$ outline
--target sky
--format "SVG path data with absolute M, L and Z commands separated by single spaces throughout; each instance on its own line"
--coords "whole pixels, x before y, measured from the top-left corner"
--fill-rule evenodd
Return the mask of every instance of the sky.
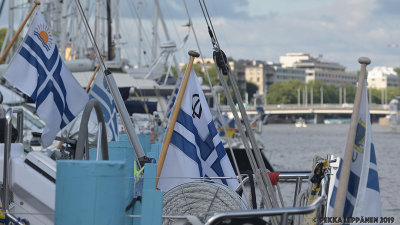
M 369 57 L 372 62 L 368 69 L 378 66 L 400 67 L 400 48 L 394 48 L 395 44 L 400 44 L 400 2 L 396 0 L 235 0 L 205 0 L 220 46 L 226 54 L 236 60 L 240 59 L 261 60 L 279 62 L 279 57 L 291 52 L 308 53 L 315 57 L 322 55 L 324 60 L 339 63 L 345 66 L 347 71 L 355 71 L 360 69 L 358 58 L 362 56 Z M 120 0 L 120 17 L 121 35 L 125 42 L 123 56 L 133 61 L 137 60 L 137 18 L 133 7 L 138 5 L 139 0 L 128 1 Z M 170 34 L 179 47 L 182 43 L 182 40 L 189 30 L 183 26 L 188 20 L 182 0 L 159 0 Z M 197 0 L 187 0 L 189 10 L 200 45 L 201 51 L 205 57 L 212 57 L 212 48 L 205 21 Z M 142 20 L 145 31 L 144 42 L 151 43 L 151 33 L 152 1 L 143 2 Z M 187 62 L 187 50 L 197 49 L 193 33 L 190 33 L 188 41 L 177 55 L 178 61 Z M 0 18 L 0 27 L 7 26 L 7 14 L 3 13 Z M 160 33 L 160 39 L 166 38 Z

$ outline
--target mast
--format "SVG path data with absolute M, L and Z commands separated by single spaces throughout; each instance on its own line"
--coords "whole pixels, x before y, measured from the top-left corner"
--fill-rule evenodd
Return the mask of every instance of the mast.
M 155 0 L 155 9 L 156 7 L 159 14 L 160 19 L 162 24 L 165 35 L 167 39 L 167 41 L 169 41 L 171 40 L 170 37 L 165 21 L 162 13 L 160 8 L 159 1 L 157 0 Z M 176 59 L 175 55 L 173 55 L 173 59 L 175 66 L 176 70 L 178 73 L 179 75 L 179 65 Z
M 138 29 L 138 37 L 139 41 L 138 52 L 138 65 L 139 69 L 141 67 L 141 63 L 142 41 L 142 22 L 141 18 L 142 14 L 142 6 L 143 4 L 140 0 L 138 3 L 137 9 L 138 7 L 138 20 L 139 24 Z
M 3 41 L 6 42 L 11 43 L 12 37 L 13 37 L 14 29 L 13 31 L 14 23 L 14 2 L 13 0 L 9 0 L 9 13 L 8 36 L 8 41 L 6 40 Z M 9 57 L 4 58 L 6 59 L 5 62 L 7 62 L 9 61 Z M 10 50 L 10 51 L 12 55 L 13 49 L 13 45 Z
M 66 58 L 67 36 L 66 28 L 67 26 L 67 15 L 68 3 L 64 1 L 62 3 L 62 9 L 61 24 L 61 28 L 63 28 L 61 32 L 60 39 L 60 48 L 61 56 L 65 61 L 67 57 Z
M 95 21 L 94 32 L 95 40 L 98 41 L 99 41 L 99 21 L 100 9 L 100 5 L 99 0 L 96 0 L 95 3 Z
M 121 37 L 120 32 L 119 13 L 119 0 L 116 0 L 112 2 L 114 2 L 113 13 L 114 20 L 115 26 L 114 38 L 115 42 L 114 49 L 114 58 L 117 63 L 120 63 L 121 61 L 121 53 L 120 55 L 121 43 L 120 41 Z
M 110 60 L 112 59 L 112 26 L 111 9 L 111 5 L 110 0 L 106 0 L 106 4 L 107 18 L 107 40 L 108 46 L 107 55 L 107 59 Z
M 159 9 L 157 6 L 157 1 L 155 0 L 154 14 L 153 19 L 152 36 L 153 37 L 152 42 L 152 52 L 151 59 L 152 63 L 155 63 L 156 57 L 157 59 L 158 35 L 158 25 Z

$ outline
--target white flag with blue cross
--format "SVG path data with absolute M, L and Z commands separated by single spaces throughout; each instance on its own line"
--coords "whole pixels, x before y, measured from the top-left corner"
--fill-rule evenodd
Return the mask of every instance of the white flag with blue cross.
M 89 98 L 96 98 L 100 103 L 104 116 L 105 123 L 107 128 L 107 136 L 110 136 L 106 139 L 113 141 L 119 141 L 117 118 L 117 113 L 115 103 L 113 98 L 111 94 L 107 83 L 103 73 L 102 72 L 98 72 L 95 78 L 92 86 L 89 92 Z
M 190 178 L 203 177 L 236 177 L 231 164 L 221 141 L 221 139 L 214 124 L 213 119 L 197 77 L 192 69 L 187 85 L 177 119 L 160 176 L 158 187 L 163 191 L 167 191 L 172 188 L 180 184 L 192 181 Z M 233 189 L 237 187 L 238 183 L 236 179 L 212 179 L 212 181 L 223 183 Z
M 38 12 L 32 22 L 26 36 L 4 75 L 5 78 L 16 87 L 35 101 L 37 114 L 46 124 L 42 136 L 42 146 L 47 147 L 52 144 L 57 133 L 70 122 L 82 111 L 88 100 L 88 96 L 65 65 L 61 58 L 50 28 L 47 25 L 42 14 Z
M 352 161 L 346 197 L 343 214 L 343 217 L 381 217 L 381 204 L 379 182 L 377 163 L 374 144 L 373 142 L 369 108 L 367 94 L 366 82 L 364 82 L 362 96 L 361 100 L 355 141 L 353 150 Z M 334 207 L 338 184 L 340 181 L 340 176 L 342 164 L 342 160 L 341 159 L 336 176 L 336 180 L 329 203 L 328 215 L 332 216 Z

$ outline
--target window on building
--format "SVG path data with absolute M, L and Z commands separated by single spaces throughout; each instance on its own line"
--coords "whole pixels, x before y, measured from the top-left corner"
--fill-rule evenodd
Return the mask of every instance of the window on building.
M 257 76 L 257 82 L 261 81 L 260 80 L 259 76 L 258 78 Z

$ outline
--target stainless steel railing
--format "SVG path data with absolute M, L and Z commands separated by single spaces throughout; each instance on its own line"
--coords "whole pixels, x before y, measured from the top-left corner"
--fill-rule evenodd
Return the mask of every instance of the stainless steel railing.
M 3 210 L 6 217 L 14 223 L 19 225 L 23 225 L 23 223 L 19 222 L 17 218 L 9 212 L 10 198 L 11 198 L 10 194 L 9 185 L 9 165 L 11 146 L 12 121 L 12 116 L 13 112 L 12 108 L 9 108 L 6 113 L 6 120 L 4 149 L 4 156 L 3 179 L 3 186 L 2 188 L 3 192 L 2 196 Z M 18 123 L 17 127 L 23 126 L 21 121 L 21 123 Z M 22 135 L 19 135 L 18 139 L 23 139 Z M 22 115 L 22 119 L 23 121 L 23 117 Z M 20 112 L 19 114 L 16 115 L 20 115 Z
M 19 108 L 14 108 L 12 111 L 12 113 L 16 113 L 17 115 L 17 125 L 18 137 L 17 142 L 19 143 L 23 143 L 23 126 L 24 114 L 23 109 Z
M 311 213 L 321 208 L 326 209 L 327 196 L 326 191 L 327 178 L 324 178 L 321 182 L 321 196 L 316 199 L 311 205 L 307 206 L 300 207 L 280 208 L 265 209 L 255 210 L 248 210 L 232 211 L 220 212 L 215 214 L 210 218 L 208 220 L 205 224 L 208 225 L 212 225 L 222 220 L 231 218 L 248 217 L 258 217 L 281 216 L 281 225 L 285 225 L 288 224 L 288 215 L 302 215 Z M 297 176 L 293 174 L 289 175 L 287 173 L 287 177 L 296 178 L 303 176 L 304 174 Z M 318 217 L 322 215 L 317 215 Z

